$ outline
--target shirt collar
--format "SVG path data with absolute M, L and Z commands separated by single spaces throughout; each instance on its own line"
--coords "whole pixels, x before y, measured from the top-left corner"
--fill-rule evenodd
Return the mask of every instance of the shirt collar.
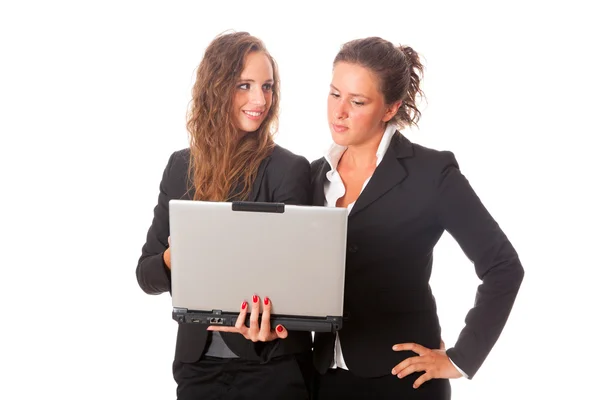
M 385 130 L 378 147 L 376 154 L 377 159 L 376 164 L 378 166 L 383 158 L 389 147 L 394 134 L 396 131 L 396 127 L 394 124 L 388 123 Z M 342 146 L 335 143 L 332 143 L 328 150 L 326 151 L 325 158 L 331 167 L 332 171 L 336 170 L 340 159 L 347 148 L 346 146 Z

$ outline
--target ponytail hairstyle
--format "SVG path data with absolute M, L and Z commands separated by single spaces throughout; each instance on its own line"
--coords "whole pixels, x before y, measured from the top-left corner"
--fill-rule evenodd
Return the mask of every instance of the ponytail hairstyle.
M 344 44 L 335 58 L 333 65 L 342 62 L 359 65 L 370 70 L 379 79 L 379 88 L 384 97 L 385 103 L 389 105 L 398 101 L 403 101 L 397 112 L 390 122 L 395 123 L 400 129 L 411 126 L 417 126 L 421 113 L 417 106 L 418 101 L 425 96 L 420 88 L 420 84 L 423 74 L 423 67 L 418 53 L 408 46 L 396 46 L 390 42 L 378 37 L 370 37 L 351 41 Z

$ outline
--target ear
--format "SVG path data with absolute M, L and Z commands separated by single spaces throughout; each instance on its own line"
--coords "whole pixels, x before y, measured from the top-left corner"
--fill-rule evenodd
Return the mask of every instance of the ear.
M 387 122 L 391 120 L 396 114 L 399 108 L 402 104 L 401 100 L 386 106 L 386 110 L 382 119 L 383 122 Z

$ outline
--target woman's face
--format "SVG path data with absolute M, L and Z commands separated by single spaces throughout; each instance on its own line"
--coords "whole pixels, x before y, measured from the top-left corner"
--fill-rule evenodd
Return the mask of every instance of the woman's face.
M 233 101 L 233 120 L 235 125 L 241 134 L 257 131 L 267 115 L 272 103 L 272 90 L 274 82 L 273 75 L 273 69 L 269 59 L 263 52 L 253 52 L 247 55 L 240 78 L 236 85 Z
M 346 146 L 365 144 L 373 140 L 379 140 L 387 122 L 395 115 L 399 105 L 386 105 L 382 94 L 379 88 L 379 80 L 370 70 L 357 64 L 338 62 L 334 67 L 328 100 L 328 119 L 333 141 L 339 145 Z

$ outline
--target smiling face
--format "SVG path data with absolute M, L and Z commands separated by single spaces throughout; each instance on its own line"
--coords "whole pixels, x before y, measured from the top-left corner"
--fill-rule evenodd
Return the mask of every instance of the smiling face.
M 336 144 L 344 146 L 361 145 L 375 140 L 379 140 L 385 129 L 385 125 L 395 114 L 400 104 L 386 105 L 382 94 L 379 88 L 379 80 L 370 70 L 357 64 L 338 62 L 334 67 L 328 100 L 328 121 L 333 140 Z
M 272 104 L 274 78 L 273 77 L 273 68 L 269 59 L 263 52 L 252 52 L 247 55 L 244 65 L 244 68 L 236 85 L 233 101 L 233 118 L 236 128 L 243 134 L 256 131 L 265 119 Z

